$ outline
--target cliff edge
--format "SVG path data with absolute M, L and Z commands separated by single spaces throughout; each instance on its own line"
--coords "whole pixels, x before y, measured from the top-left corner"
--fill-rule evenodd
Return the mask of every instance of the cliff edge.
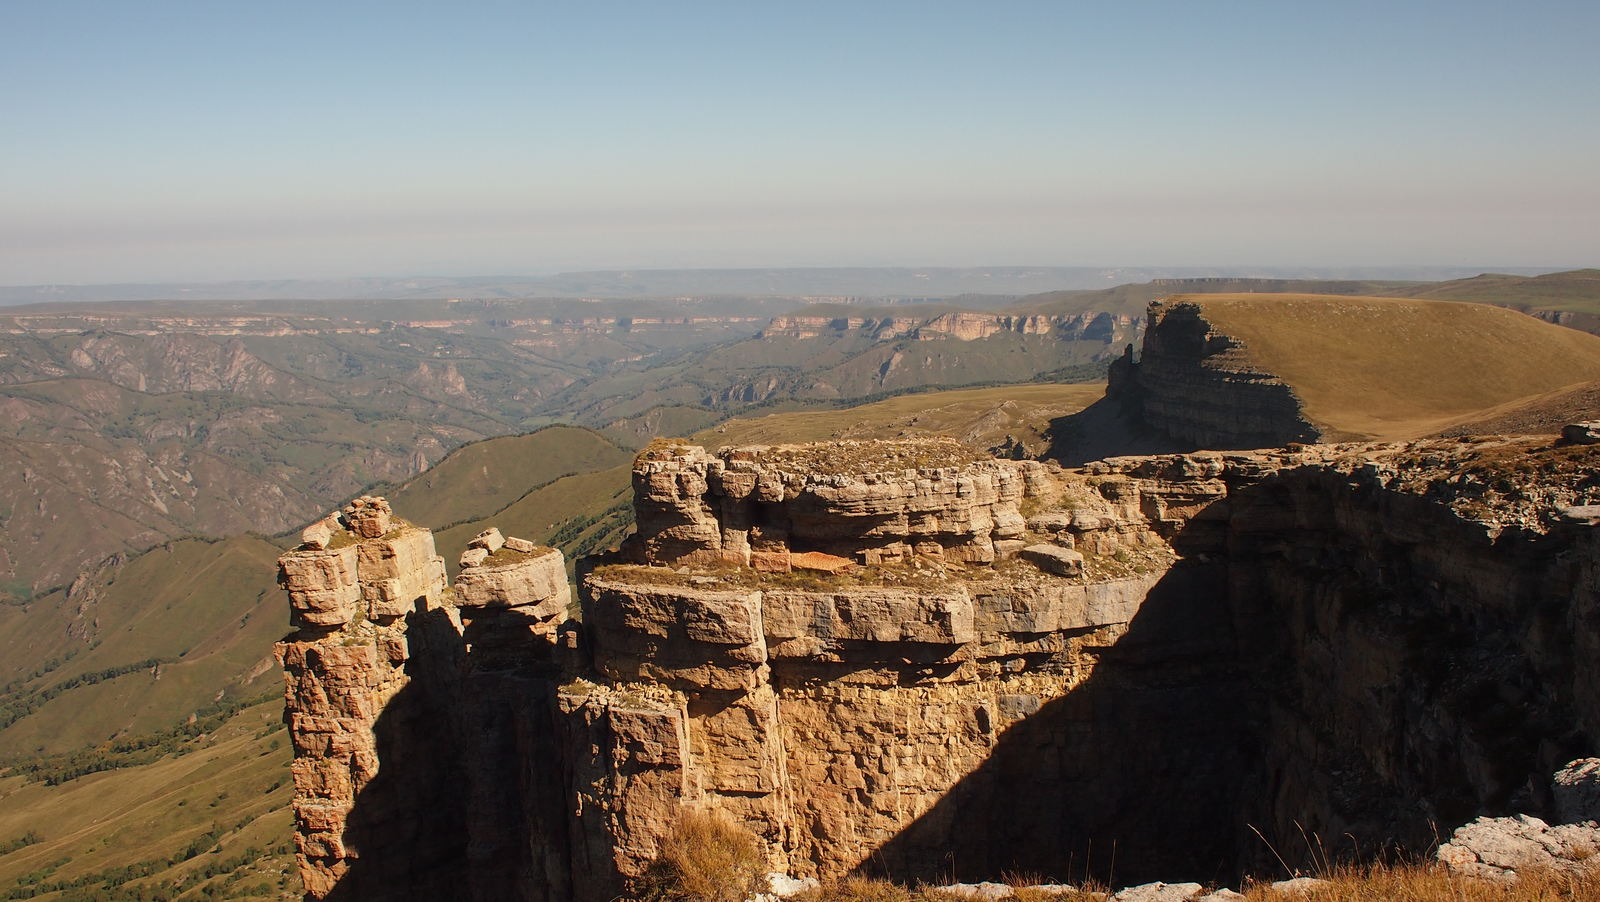
M 949 441 L 850 442 L 722 449 L 659 441 L 637 458 L 633 472 L 639 530 L 618 553 L 579 562 L 582 622 L 569 621 L 559 553 L 486 532 L 468 553 L 457 585 L 444 588 L 425 531 L 382 520 L 383 502 L 366 498 L 318 528 L 281 563 L 298 628 L 278 649 L 287 672 L 300 863 L 310 899 L 609 899 L 628 892 L 683 809 L 720 809 L 758 836 L 773 871 L 826 878 L 861 872 L 911 879 L 988 879 L 1007 872 L 1133 880 L 1213 880 L 1272 869 L 1257 831 L 1283 851 L 1302 835 L 1352 836 L 1362 849 L 1429 844 L 1436 824 L 1554 808 L 1544 775 L 1592 751 L 1600 732 L 1600 479 L 1600 446 L 1502 438 L 1114 458 L 1074 470 L 1028 461 L 998 461 Z
M 1135 361 L 1132 350 L 1112 367 L 1108 395 L 1136 422 L 1184 447 L 1226 449 L 1273 447 L 1289 442 L 1408 439 L 1439 432 L 1480 417 L 1482 412 L 1600 379 L 1600 337 L 1555 326 L 1508 309 L 1476 304 L 1382 298 L 1293 295 L 1176 295 L 1151 304 L 1142 350 Z

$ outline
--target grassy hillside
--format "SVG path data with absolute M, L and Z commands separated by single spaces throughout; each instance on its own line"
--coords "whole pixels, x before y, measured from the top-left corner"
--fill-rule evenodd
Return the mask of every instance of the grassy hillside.
M 1301 397 L 1308 419 L 1331 430 L 1331 437 L 1405 438 L 1431 433 L 1484 410 L 1600 378 L 1600 337 L 1556 326 L 1507 309 L 1483 305 L 1385 298 L 1239 294 L 1235 295 L 1188 295 L 1177 299 L 1199 304 L 1217 330 L 1244 340 L 1250 358 L 1263 369 L 1284 378 Z
M 505 533 L 560 548 L 567 556 L 569 564 L 578 557 L 614 545 L 632 524 L 631 459 L 631 454 L 625 463 L 608 469 L 561 478 L 528 492 L 509 505 L 436 533 L 436 542 L 453 578 L 459 556 L 473 536 L 488 526 L 495 526 Z
M 397 513 L 407 519 L 437 529 L 505 507 L 531 490 L 564 476 L 615 467 L 630 462 L 632 455 L 591 430 L 567 426 L 552 426 L 527 434 L 478 442 L 459 448 L 436 466 L 390 491 L 376 488 L 375 493 L 386 494 Z
M 241 536 L 219 541 L 182 540 L 102 566 L 65 589 L 0 608 L 0 851 L 0 884 L 17 892 L 65 885 L 52 899 L 112 900 L 130 897 L 117 887 L 184 886 L 185 892 L 167 898 L 282 898 L 291 881 L 288 746 L 281 722 L 281 676 L 271 657 L 271 645 L 286 630 L 286 603 L 274 580 L 279 546 L 260 538 Z
M 1014 313 L 1068 315 L 1104 311 L 1133 316 L 1143 315 L 1149 302 L 1178 294 L 1205 293 L 1278 293 L 1293 292 L 1338 295 L 1384 295 L 1403 294 L 1408 287 L 1419 283 L 1360 280 L 1319 280 L 1240 278 L 1198 278 L 1194 279 L 1161 279 L 1145 283 L 1120 285 L 1106 289 L 1048 292 L 1021 298 L 1009 310 Z
M 950 435 L 979 448 L 993 448 L 1014 437 L 1028 447 L 1042 448 L 1046 443 L 1043 433 L 1052 419 L 1077 412 L 1097 400 L 1104 392 L 1104 383 L 1075 383 L 1071 384 L 1028 384 L 904 395 L 861 406 L 836 409 L 779 413 L 758 417 L 736 418 L 692 436 L 694 440 L 710 447 L 861 438 L 886 438 L 920 435 Z
M 1565 311 L 1600 315 L 1600 269 L 1590 268 L 1529 277 L 1495 274 L 1485 274 L 1473 278 L 1421 284 L 1396 294 L 1417 298 L 1471 301 L 1512 307 L 1529 311 Z
M 1125 284 L 1106 289 L 1046 292 L 1021 298 L 1008 309 L 1019 313 L 1073 314 L 1094 311 L 1109 311 L 1129 315 L 1141 315 L 1150 301 L 1181 294 L 1293 293 L 1350 296 L 1378 296 L 1479 302 L 1531 312 L 1550 311 L 1600 315 L 1600 269 L 1583 269 L 1533 276 L 1489 274 L 1440 282 L 1231 278 L 1163 279 L 1137 284 Z
M 301 891 L 293 866 L 289 737 L 281 724 L 281 702 L 276 700 L 244 709 L 183 746 L 182 753 L 134 767 L 96 773 L 53 786 L 15 774 L 0 776 L 0 886 L 10 889 L 9 899 L 38 897 L 66 902 L 116 902 L 123 899 L 300 899 Z
M 1521 399 L 1481 411 L 1463 420 L 1455 421 L 1439 432 L 1446 436 L 1500 434 L 1559 434 L 1566 424 L 1600 419 L 1600 380 L 1557 390 L 1527 399 Z
M 266 540 L 243 536 L 215 542 L 190 539 L 174 542 L 82 579 L 72 592 L 57 591 L 25 604 L 0 607 L 0 755 L 52 753 L 164 730 L 218 700 L 254 697 L 277 687 L 270 645 L 284 633 L 287 621 L 285 602 L 275 583 L 275 561 L 282 548 Z

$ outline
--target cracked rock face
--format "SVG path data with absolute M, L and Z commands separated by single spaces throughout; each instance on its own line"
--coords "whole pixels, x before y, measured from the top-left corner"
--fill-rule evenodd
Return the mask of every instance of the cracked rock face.
M 1455 830 L 1450 841 L 1439 848 L 1436 857 L 1453 871 L 1469 876 L 1499 882 L 1515 882 L 1518 870 L 1530 869 L 1574 871 L 1590 869 L 1600 864 L 1595 856 L 1600 850 L 1600 828 L 1587 823 L 1552 826 L 1537 818 L 1519 814 L 1515 817 L 1481 817 Z
M 1286 850 L 1300 832 L 1420 846 L 1438 821 L 1458 823 L 1522 791 L 1535 812 L 1587 811 L 1594 767 L 1582 738 L 1600 735 L 1600 562 L 1600 530 L 1561 511 L 1600 503 L 1600 447 L 1505 441 L 1332 446 L 1115 458 L 1074 470 L 986 458 L 948 442 L 835 443 L 722 450 L 660 442 L 640 456 L 633 471 L 640 528 L 621 551 L 579 563 L 580 623 L 565 620 L 570 594 L 560 553 L 488 531 L 449 590 L 428 541 L 394 519 L 374 538 L 344 528 L 284 556 L 282 568 L 298 632 L 278 648 L 288 674 L 303 876 L 313 899 L 347 887 L 375 897 L 608 900 L 629 890 L 685 808 L 719 809 L 757 835 L 774 873 L 827 879 L 858 871 L 974 885 L 1008 872 L 1104 874 L 1103 837 L 1117 837 L 1117 880 L 1204 880 L 1273 870 L 1252 827 Z M 1579 847 L 1591 828 L 1541 827 L 1531 819 L 1457 835 L 1460 864 L 1485 871 Z M 1565 781 L 1541 791 L 1545 775 L 1571 760 Z
M 751 564 L 765 554 L 775 568 L 789 569 L 780 556 L 820 552 L 873 564 L 927 554 L 965 562 L 988 563 L 1021 547 L 1014 542 L 1026 528 L 1018 508 L 1028 471 L 1039 463 L 985 460 L 952 440 L 923 439 L 894 442 L 839 442 L 818 446 L 762 446 L 728 449 L 712 455 L 699 447 L 665 444 L 646 450 L 634 472 L 638 533 L 623 549 L 635 561 L 671 565 Z

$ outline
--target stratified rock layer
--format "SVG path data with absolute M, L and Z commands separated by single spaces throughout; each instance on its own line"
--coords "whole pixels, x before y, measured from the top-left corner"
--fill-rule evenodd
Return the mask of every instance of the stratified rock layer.
M 1503 440 L 1113 458 L 1077 470 L 987 458 L 939 440 L 706 450 L 663 441 L 639 456 L 634 473 L 639 530 L 619 552 L 580 563 L 581 624 L 565 621 L 569 595 L 559 553 L 487 532 L 453 590 L 417 596 L 403 620 L 377 586 L 439 585 L 427 568 L 407 580 L 395 562 L 429 557 L 393 546 L 412 535 L 402 523 L 371 539 L 338 534 L 283 558 L 299 635 L 279 648 L 289 674 L 304 875 L 316 899 L 359 885 L 365 898 L 426 898 L 419 885 L 467 898 L 608 900 L 628 891 L 685 807 L 722 809 L 760 837 L 774 872 L 825 879 L 863 870 L 908 879 L 977 881 L 1008 873 L 1107 877 L 1114 847 L 1116 880 L 1224 880 L 1276 867 L 1256 832 L 1287 851 L 1306 833 L 1423 848 L 1437 823 L 1575 804 L 1576 790 L 1554 798 L 1543 775 L 1592 750 L 1600 714 L 1600 530 L 1568 513 L 1600 502 L 1600 447 Z
M 1200 304 L 1179 301 L 1151 303 L 1140 359 L 1134 363 L 1130 344 L 1128 356 L 1111 367 L 1108 395 L 1128 406 L 1143 424 L 1191 447 L 1233 449 L 1272 447 L 1291 442 L 1315 442 L 1322 433 L 1303 416 L 1301 401 L 1285 381 L 1253 365 L 1239 339 L 1213 328 Z

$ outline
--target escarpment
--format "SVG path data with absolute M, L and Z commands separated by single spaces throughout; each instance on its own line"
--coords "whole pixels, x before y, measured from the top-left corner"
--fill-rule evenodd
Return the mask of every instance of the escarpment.
M 560 553 L 487 532 L 469 550 L 457 585 L 445 589 L 426 532 L 379 518 L 382 502 L 364 499 L 282 559 L 298 631 L 278 648 L 289 676 L 301 869 L 311 898 L 611 899 L 628 891 L 683 808 L 719 808 L 758 835 L 774 871 L 825 878 L 866 871 L 904 879 L 977 880 L 1024 872 L 1065 879 L 1222 880 L 1268 869 L 1272 855 L 1303 847 L 1300 831 L 1368 852 L 1390 842 L 1425 849 L 1435 831 L 1480 815 L 1551 810 L 1545 774 L 1593 750 L 1600 728 L 1600 477 L 1600 446 L 1509 439 L 1112 458 L 1078 469 L 988 458 L 948 441 L 855 442 L 722 449 L 658 441 L 634 463 L 638 532 L 617 552 L 579 562 L 581 622 L 570 620 Z
M 1135 363 L 1131 344 L 1125 356 L 1110 367 L 1108 395 L 1126 405 L 1144 425 L 1191 447 L 1234 449 L 1273 447 L 1290 442 L 1316 442 L 1322 437 L 1322 430 L 1305 418 L 1302 402 L 1288 382 L 1253 363 L 1240 339 L 1215 328 L 1199 304 L 1187 302 L 1151 303 L 1140 359 Z
M 1337 297 L 1313 295 L 1220 294 L 1174 296 L 1150 304 L 1142 354 L 1136 362 L 1131 351 L 1111 368 L 1108 399 L 1139 424 L 1173 441 L 1173 449 L 1274 447 L 1289 442 L 1415 439 L 1483 419 L 1485 410 L 1505 414 L 1600 378 L 1600 343 L 1594 336 L 1553 326 L 1514 311 L 1486 305 L 1373 297 Z M 1068 453 L 1063 459 L 1083 460 L 1085 455 Z

